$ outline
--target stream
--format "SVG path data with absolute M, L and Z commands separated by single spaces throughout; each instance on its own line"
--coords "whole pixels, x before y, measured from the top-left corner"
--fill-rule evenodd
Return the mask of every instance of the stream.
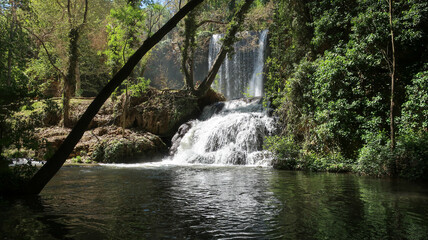
M 21 199 L 0 199 L 1 225 L 0 239 L 425 239 L 428 235 L 428 190 L 424 185 L 395 180 L 370 178 L 347 174 L 309 173 L 274 170 L 267 167 L 190 165 L 186 166 L 160 162 L 140 164 L 123 164 L 86 167 L 63 167 L 37 198 Z

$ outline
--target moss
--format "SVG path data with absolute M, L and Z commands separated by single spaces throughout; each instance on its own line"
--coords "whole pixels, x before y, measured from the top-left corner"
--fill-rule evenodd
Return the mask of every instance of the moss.
M 166 150 L 166 146 L 160 139 L 156 138 L 151 139 L 151 138 L 144 136 L 140 137 L 134 138 L 129 139 L 125 138 L 109 140 L 104 141 L 97 145 L 91 155 L 90 160 L 98 162 L 109 163 L 130 162 L 131 160 L 141 156 L 151 156 L 155 154 L 161 153 Z

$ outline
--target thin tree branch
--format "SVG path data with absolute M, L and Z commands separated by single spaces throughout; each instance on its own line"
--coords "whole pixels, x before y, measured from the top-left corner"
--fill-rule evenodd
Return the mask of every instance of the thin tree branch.
M 57 4 L 63 9 L 64 9 L 64 6 L 58 1 L 60 0 L 56 0 Z
M 223 21 L 213 20 L 207 20 L 209 19 L 201 21 L 199 24 L 198 23 L 196 27 L 198 28 L 205 24 L 209 23 L 213 23 L 225 25 L 229 23 L 221 22 Z
M 85 25 L 87 20 L 88 4 L 88 0 L 85 0 L 85 7 L 83 19 L 82 24 L 81 23 L 80 27 Z
M 70 6 L 71 4 L 70 0 L 68 0 L 67 3 L 67 7 L 68 21 L 70 25 L 70 27 L 72 27 L 71 24 L 72 26 L 71 18 L 72 20 L 71 10 Z
M 48 57 L 48 59 L 50 63 L 60 74 L 63 78 L 65 78 L 65 74 L 56 66 L 53 60 L 52 56 L 48 50 L 44 42 L 38 35 L 34 33 L 29 29 L 24 26 L 21 25 L 21 27 L 28 31 L 28 32 L 39 40 L 46 53 Z

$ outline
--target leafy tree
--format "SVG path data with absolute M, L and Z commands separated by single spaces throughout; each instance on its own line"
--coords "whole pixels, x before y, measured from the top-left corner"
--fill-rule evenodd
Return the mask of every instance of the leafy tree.
M 15 193 L 18 194 L 38 194 L 56 173 L 61 167 L 80 139 L 91 121 L 96 114 L 115 89 L 130 75 L 133 69 L 138 63 L 144 55 L 170 31 L 176 26 L 178 22 L 182 19 L 193 9 L 204 0 L 191 0 L 182 8 L 160 29 L 152 36 L 146 39 L 140 47 L 129 59 L 125 64 L 113 77 L 109 82 L 101 91 L 93 101 L 56 152 L 47 162 L 22 189 L 17 189 Z
M 78 71 L 79 57 L 79 40 L 82 34 L 84 28 L 87 23 L 88 9 L 89 4 L 87 0 L 48 1 L 43 1 L 33 0 L 30 5 L 31 9 L 28 13 L 27 17 L 33 20 L 28 23 L 27 29 L 40 43 L 48 57 L 49 61 L 62 77 L 62 93 L 63 115 L 63 125 L 69 128 L 72 124 L 70 113 L 70 98 L 75 95 L 76 85 L 76 81 L 79 75 Z M 56 45 L 55 52 L 59 55 L 65 56 L 58 62 L 63 66 L 58 66 L 57 61 L 50 50 L 51 45 Z M 60 20 L 65 18 L 65 22 Z
M 283 128 L 282 136 L 291 142 L 288 136 L 292 136 L 301 149 L 301 157 L 309 156 L 314 153 L 320 157 L 338 153 L 346 158 L 355 160 L 358 156 L 363 157 L 362 164 L 366 164 L 370 152 L 385 148 L 372 146 L 386 142 L 373 140 L 377 133 L 382 133 L 382 140 L 389 131 L 390 145 L 394 146 L 394 133 L 404 134 L 394 126 L 395 118 L 399 118 L 401 106 L 404 102 L 401 121 L 405 120 L 407 126 L 418 126 L 420 130 L 422 119 L 411 119 L 408 111 L 420 111 L 423 103 L 413 100 L 406 100 L 410 95 L 404 92 L 422 79 L 428 51 L 426 47 L 428 19 L 424 17 L 428 8 L 428 4 L 422 1 L 383 1 L 367 0 L 345 1 L 277 1 L 271 33 L 271 56 L 268 62 L 267 94 L 278 108 L 277 113 L 281 118 Z M 383 165 L 390 169 L 385 172 L 398 174 L 394 168 L 404 161 L 401 157 L 396 163 Z
M 0 104 L 10 103 L 12 99 L 21 98 L 29 95 L 26 90 L 26 87 L 28 79 L 25 74 L 27 59 L 30 54 L 31 45 L 28 36 L 21 26 L 21 22 L 18 16 L 19 12 L 29 7 L 26 1 L 8 0 L 10 1 L 0 1 Z

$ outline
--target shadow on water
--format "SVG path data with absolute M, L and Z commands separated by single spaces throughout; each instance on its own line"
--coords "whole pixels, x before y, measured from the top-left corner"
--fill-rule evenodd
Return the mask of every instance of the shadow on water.
M 402 181 L 383 179 L 374 179 L 345 174 L 338 174 L 289 172 L 285 174 L 277 172 L 272 175 L 271 184 L 271 190 L 284 205 L 282 211 L 277 217 L 277 222 L 284 232 L 285 239 L 426 239 L 428 235 L 428 193 L 427 188 L 413 183 Z
M 68 228 L 66 225 L 59 223 L 58 219 L 64 216 L 47 214 L 46 208 L 41 197 L 37 196 L 30 196 L 23 198 L 0 198 L 0 208 L 1 212 L 0 225 L 1 226 L 0 233 L 0 239 L 73 239 L 67 237 L 68 233 Z
M 408 182 L 366 178 L 353 175 L 278 171 L 267 168 L 243 167 L 169 166 L 144 164 L 138 167 L 101 166 L 95 167 L 64 167 L 38 198 L 24 199 L 0 199 L 1 225 L 0 239 L 220 239 L 224 238 L 245 239 L 425 239 L 428 235 L 428 190 L 425 186 Z

